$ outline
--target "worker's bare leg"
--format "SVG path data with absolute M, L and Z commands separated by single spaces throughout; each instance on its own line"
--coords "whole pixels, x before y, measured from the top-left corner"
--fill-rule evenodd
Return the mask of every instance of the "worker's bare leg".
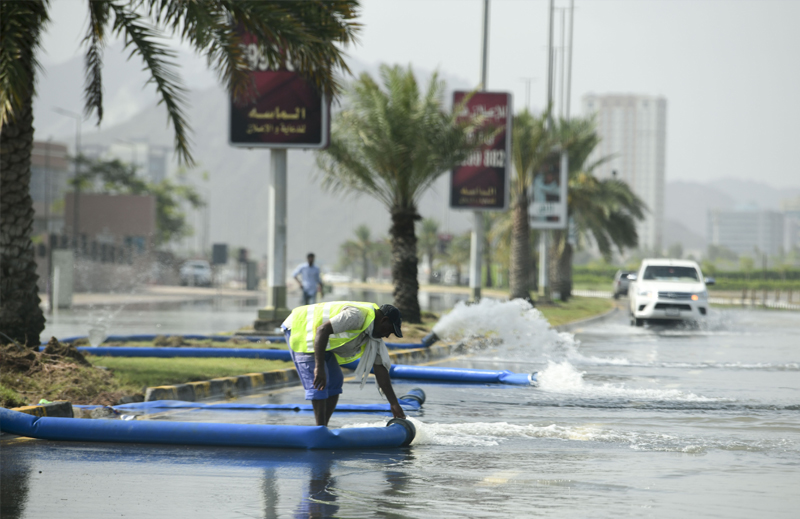
M 338 402 L 339 395 L 335 395 L 326 399 L 312 400 L 312 404 L 316 421 L 316 425 L 322 425 L 327 426 Z

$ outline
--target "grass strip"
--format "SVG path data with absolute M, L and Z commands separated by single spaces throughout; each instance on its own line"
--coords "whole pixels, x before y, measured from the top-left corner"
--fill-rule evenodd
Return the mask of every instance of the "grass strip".
M 263 372 L 293 367 L 292 362 L 260 359 L 226 358 L 197 358 L 113 357 L 88 355 L 87 359 L 95 366 L 102 366 L 112 371 L 115 380 L 122 386 L 135 388 L 135 392 L 141 392 L 143 387 L 150 387 L 208 380 L 215 378 L 241 375 L 246 373 Z
M 557 301 L 550 305 L 543 305 L 537 306 L 538 309 L 553 327 L 584 319 L 605 313 L 611 310 L 616 303 L 610 299 L 581 297 L 576 297 L 571 299 L 566 303 Z

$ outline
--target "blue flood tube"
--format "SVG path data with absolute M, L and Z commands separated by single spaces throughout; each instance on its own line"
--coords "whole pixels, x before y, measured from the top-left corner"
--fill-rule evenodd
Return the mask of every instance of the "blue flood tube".
M 214 335 L 200 335 L 190 334 L 186 335 L 176 334 L 135 334 L 133 335 L 111 335 L 107 336 L 104 342 L 124 342 L 151 341 L 160 336 L 165 337 L 179 336 L 189 340 L 210 340 L 214 342 L 225 342 L 234 339 L 245 340 L 251 342 L 285 343 L 285 337 L 281 336 L 258 336 Z M 73 336 L 60 339 L 61 343 L 71 343 L 81 339 L 88 339 L 88 336 Z M 47 340 L 41 341 L 46 344 Z
M 307 426 L 146 421 L 94 420 L 69 418 L 37 417 L 0 407 L 0 430 L 7 433 L 47 440 L 97 442 L 160 444 L 185 445 L 312 449 L 351 449 L 394 448 L 409 445 L 416 434 L 413 424 L 407 420 L 393 419 L 384 427 L 332 429 L 322 426 Z
M 522 373 L 515 373 L 505 370 L 486 370 L 429 366 L 398 365 L 391 365 L 390 376 L 394 379 L 405 379 L 460 383 L 477 383 L 534 386 L 538 385 L 536 372 L 530 374 Z M 341 366 L 354 370 L 358 367 L 358 360 Z
M 228 358 L 243 358 L 277 360 L 292 361 L 289 350 L 283 349 L 220 348 L 165 347 L 106 347 L 100 346 L 98 347 L 76 347 L 80 352 L 100 356 L 129 357 L 158 357 L 162 358 L 185 357 Z M 40 351 L 44 351 L 44 347 L 40 347 Z
M 390 371 L 390 376 L 395 379 L 409 379 L 464 383 L 495 383 L 513 385 L 536 385 L 536 373 L 528 374 L 519 374 L 508 371 L 471 369 L 428 366 L 393 365 Z

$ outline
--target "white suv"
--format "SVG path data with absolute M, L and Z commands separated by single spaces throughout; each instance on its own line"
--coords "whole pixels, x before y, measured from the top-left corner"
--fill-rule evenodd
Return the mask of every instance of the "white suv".
M 628 277 L 631 281 L 628 293 L 630 304 L 631 325 L 642 326 L 646 320 L 670 320 L 701 321 L 708 313 L 708 294 L 706 286 L 715 284 L 712 278 L 704 279 L 697 263 L 693 261 L 665 259 L 646 259 L 642 263 L 637 273 Z

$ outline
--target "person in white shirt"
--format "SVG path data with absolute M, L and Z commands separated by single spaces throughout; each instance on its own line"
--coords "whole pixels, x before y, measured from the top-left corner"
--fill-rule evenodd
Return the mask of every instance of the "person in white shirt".
M 316 300 L 317 288 L 319 288 L 320 294 L 324 293 L 320 275 L 320 269 L 314 265 L 315 257 L 314 253 L 307 254 L 307 263 L 300 264 L 294 271 L 292 275 L 299 285 L 303 295 L 303 305 L 315 304 Z

